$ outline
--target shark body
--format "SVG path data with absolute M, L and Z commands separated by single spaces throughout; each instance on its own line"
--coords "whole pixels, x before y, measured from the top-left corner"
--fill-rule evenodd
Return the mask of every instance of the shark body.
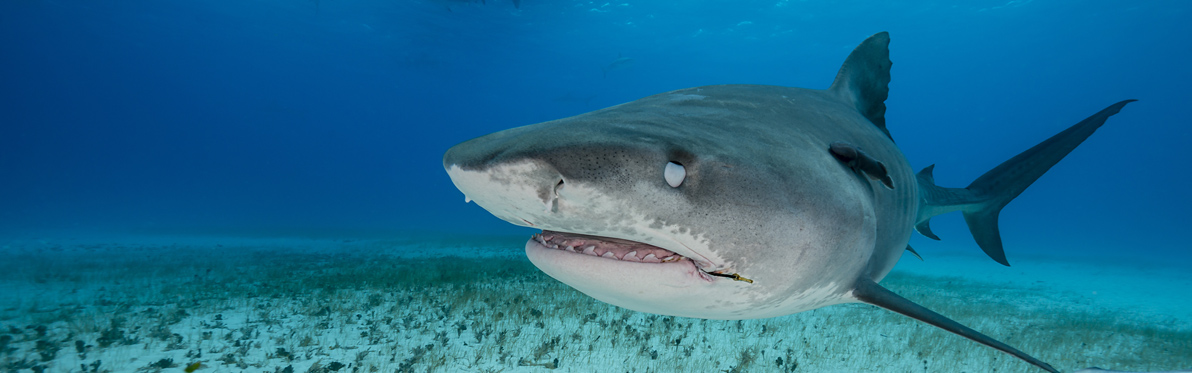
M 722 85 L 682 89 L 571 117 L 497 132 L 458 144 L 445 153 L 443 164 L 454 184 L 470 199 L 504 221 L 544 230 L 527 241 L 525 249 L 530 260 L 545 273 L 599 300 L 641 312 L 714 319 L 744 319 L 780 316 L 841 303 L 864 302 L 901 313 L 998 349 L 1053 373 L 1057 371 L 1042 361 L 892 293 L 878 285 L 906 250 L 913 229 L 933 237 L 928 222 L 933 215 L 962 210 L 979 245 L 994 259 L 1006 264 L 997 230 L 997 212 L 1131 100 L 1119 102 L 993 169 L 965 189 L 934 186 L 930 167 L 916 175 L 886 129 L 884 117 L 889 78 L 888 35 L 881 32 L 868 38 L 849 55 L 831 87 L 825 90 L 753 85 Z
M 628 68 L 634 65 L 635 61 L 633 58 L 625 57 L 618 54 L 618 58 L 607 64 L 601 66 L 602 76 L 603 78 L 607 78 L 609 72 L 623 70 Z

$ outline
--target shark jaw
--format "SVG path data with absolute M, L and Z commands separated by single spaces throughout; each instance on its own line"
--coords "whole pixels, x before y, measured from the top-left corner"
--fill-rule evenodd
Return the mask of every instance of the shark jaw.
M 572 253 L 587 255 L 606 259 L 650 264 L 675 263 L 682 261 L 689 262 L 700 279 L 709 282 L 714 280 L 713 276 L 726 278 L 749 283 L 754 281 L 735 273 L 726 273 L 722 270 L 705 269 L 705 267 L 712 267 L 706 259 L 694 261 L 682 255 L 666 249 L 641 242 L 605 237 L 549 231 L 544 231 L 540 234 L 535 234 L 527 244 L 527 249 L 531 247 L 560 250 Z
M 690 259 L 667 249 L 639 242 L 614 238 L 549 231 L 534 235 L 526 244 L 527 255 L 545 260 L 559 260 L 559 263 L 544 262 L 540 264 L 535 262 L 539 267 L 565 263 L 572 260 L 589 262 L 597 266 L 614 266 L 622 264 L 630 264 L 627 268 L 639 271 L 670 270 L 674 268 L 682 271 L 683 275 L 663 283 L 676 287 L 686 287 L 691 285 L 690 280 L 713 282 L 713 278 Z M 593 258 L 572 258 L 574 254 Z M 565 255 L 554 256 L 553 251 L 558 251 Z M 631 266 L 639 263 L 642 266 Z
M 561 250 L 604 258 L 634 262 L 653 263 L 667 263 L 687 259 L 671 251 L 659 247 L 633 241 L 586 235 L 576 235 L 559 232 L 543 231 L 543 233 L 535 235 L 531 238 L 542 246 Z
M 724 299 L 717 296 L 726 296 L 739 286 L 729 279 L 717 277 L 702 269 L 691 259 L 662 248 L 638 242 L 604 237 L 545 231 L 529 239 L 525 246 L 526 255 L 532 263 L 546 274 L 600 301 L 642 312 L 679 316 L 723 318 L 710 315 L 703 311 Z M 709 302 L 709 304 L 693 304 L 697 302 Z

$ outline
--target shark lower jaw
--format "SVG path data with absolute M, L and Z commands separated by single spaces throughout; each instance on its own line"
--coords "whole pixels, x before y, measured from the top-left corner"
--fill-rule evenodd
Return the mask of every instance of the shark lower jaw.
M 544 231 L 540 234 L 535 234 L 526 244 L 527 255 L 535 265 L 551 276 L 582 290 L 586 287 L 572 282 L 600 281 L 606 283 L 627 280 L 673 287 L 685 287 L 719 281 L 689 258 L 666 249 L 639 242 L 605 237 L 550 231 Z
M 529 260 L 546 274 L 600 301 L 637 311 L 666 315 L 715 319 L 732 319 L 753 318 L 752 306 L 740 295 L 754 285 L 737 281 L 712 272 L 705 272 L 691 259 L 670 251 L 638 242 L 545 231 L 527 241 L 525 249 Z M 647 252 L 642 259 L 663 257 L 657 262 L 633 261 L 638 256 L 629 254 L 635 251 L 639 253 Z M 578 248 L 567 249 L 567 243 L 581 242 L 586 243 Z

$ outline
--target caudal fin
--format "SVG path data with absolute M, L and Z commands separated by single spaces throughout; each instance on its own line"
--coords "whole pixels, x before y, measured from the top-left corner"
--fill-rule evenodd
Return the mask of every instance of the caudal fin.
M 966 188 L 946 188 L 935 186 L 930 166 L 918 175 L 922 203 L 917 221 L 917 229 L 926 236 L 938 239 L 929 229 L 929 219 L 936 215 L 952 211 L 962 211 L 967 224 L 975 240 L 985 253 L 997 262 L 1008 266 L 998 228 L 998 216 L 1003 207 L 1020 194 L 1048 170 L 1062 159 L 1105 123 L 1108 118 L 1117 113 L 1127 104 L 1137 100 L 1124 100 L 1110 106 L 1006 161 L 979 177 Z

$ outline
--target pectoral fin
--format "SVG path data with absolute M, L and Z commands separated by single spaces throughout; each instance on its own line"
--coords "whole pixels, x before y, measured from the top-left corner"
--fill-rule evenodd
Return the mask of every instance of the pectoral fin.
M 918 320 L 1012 355 L 1018 358 L 1052 373 L 1059 373 L 1059 371 L 1047 364 L 1025 353 L 928 309 L 902 297 L 886 289 L 869 279 L 864 278 L 859 280 L 852 294 L 856 299 Z

